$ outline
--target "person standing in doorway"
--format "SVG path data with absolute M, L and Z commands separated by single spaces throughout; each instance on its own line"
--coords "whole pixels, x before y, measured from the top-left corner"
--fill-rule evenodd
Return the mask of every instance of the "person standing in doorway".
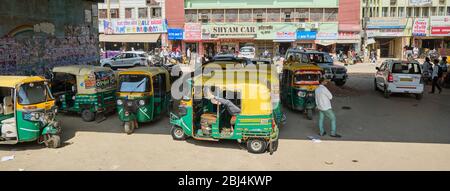
M 333 97 L 331 93 L 325 86 L 328 82 L 325 78 L 320 78 L 320 83 L 319 87 L 315 90 L 315 99 L 319 112 L 319 131 L 320 129 L 319 135 L 322 136 L 326 135 L 326 132 L 323 127 L 324 121 L 325 116 L 330 119 L 331 123 L 331 131 L 330 136 L 333 137 L 338 138 L 342 137 L 342 136 L 336 133 L 336 118 L 331 105 L 331 101 Z
M 439 91 L 439 93 L 443 92 L 438 82 L 439 78 L 441 78 L 443 73 L 442 70 L 439 65 L 439 60 L 435 58 L 434 63 L 432 75 L 432 91 L 429 93 L 434 94 L 436 86 Z
M 186 52 L 187 65 L 188 64 L 190 64 L 191 58 L 191 51 L 190 47 L 189 47 Z

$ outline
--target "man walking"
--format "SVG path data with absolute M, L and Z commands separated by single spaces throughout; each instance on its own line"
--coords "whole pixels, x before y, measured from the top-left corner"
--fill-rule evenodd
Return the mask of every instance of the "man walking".
M 326 133 L 323 127 L 324 119 L 325 116 L 330 119 L 331 123 L 331 132 L 330 136 L 333 137 L 338 138 L 342 137 L 342 136 L 336 133 L 336 118 L 331 105 L 331 100 L 333 97 L 331 93 L 325 86 L 328 82 L 325 78 L 321 78 L 319 87 L 315 90 L 315 100 L 320 113 L 319 114 L 319 127 L 320 131 L 319 135 L 322 136 L 326 135 Z
M 186 57 L 187 61 L 187 64 L 190 64 L 191 58 L 191 50 L 189 47 L 186 52 L 186 55 L 187 59 Z
M 435 91 L 436 86 L 441 94 L 442 90 L 438 82 L 439 78 L 441 78 L 443 73 L 442 70 L 439 65 L 439 60 L 435 58 L 434 63 L 432 75 L 432 91 L 429 93 L 434 94 L 435 92 Z

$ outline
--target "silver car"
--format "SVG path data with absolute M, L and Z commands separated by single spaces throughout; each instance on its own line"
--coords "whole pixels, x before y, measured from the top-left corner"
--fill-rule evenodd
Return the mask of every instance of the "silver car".
M 102 67 L 109 67 L 113 69 L 122 68 L 128 68 L 138 66 L 144 66 L 148 65 L 148 57 L 149 57 L 147 53 L 139 51 L 130 51 L 128 52 L 123 52 L 112 58 L 108 58 L 104 59 L 101 60 L 100 63 Z

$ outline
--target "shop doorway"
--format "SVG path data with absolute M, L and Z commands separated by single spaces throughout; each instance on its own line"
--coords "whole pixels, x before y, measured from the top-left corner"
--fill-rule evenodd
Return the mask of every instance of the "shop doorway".
M 180 40 L 176 40 L 172 41 L 172 51 L 180 50 L 181 52 L 182 48 L 182 41 Z
M 284 56 L 287 50 L 291 48 L 292 44 L 293 43 L 287 42 L 280 42 L 279 45 L 279 49 L 278 51 L 280 52 L 281 56 Z
M 187 51 L 187 49 L 190 48 L 192 54 L 193 53 L 197 53 L 198 51 L 198 43 L 186 43 L 185 50 L 186 53 Z
M 204 51 L 204 57 L 211 59 L 217 54 L 215 47 L 216 47 L 215 43 L 203 43 Z

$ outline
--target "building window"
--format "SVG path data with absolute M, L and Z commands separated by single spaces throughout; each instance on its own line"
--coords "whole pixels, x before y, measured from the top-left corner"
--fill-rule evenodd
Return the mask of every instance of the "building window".
M 254 22 L 266 22 L 266 10 L 264 9 L 254 9 L 253 12 L 253 16 Z
M 152 18 L 161 18 L 162 16 L 161 8 L 160 7 L 156 7 L 151 9 L 152 13 Z
M 396 17 L 396 10 L 397 12 L 396 7 L 391 7 L 390 10 L 390 17 Z
M 296 9 L 296 13 L 298 20 L 296 21 L 301 22 L 308 22 L 309 20 L 309 9 Z
M 148 18 L 148 9 L 146 8 L 139 8 L 138 11 L 138 18 Z
M 388 17 L 388 8 L 387 7 L 383 7 L 382 10 L 382 17 Z
M 227 10 L 226 11 L 225 21 L 228 22 L 236 22 L 238 21 L 237 16 L 238 18 L 238 10 L 236 9 L 229 9 Z
M 99 9 L 99 14 L 98 12 L 99 16 L 98 14 L 99 18 L 103 19 L 106 18 L 107 18 L 107 9 Z
M 119 11 L 119 9 L 110 9 L 111 18 L 120 18 Z
M 133 8 L 125 8 L 125 18 L 129 19 L 132 18 L 133 18 Z
M 412 9 L 413 8 L 409 7 L 407 9 L 407 17 L 412 17 L 413 16 L 412 13 Z
M 193 23 L 198 22 L 198 19 L 197 10 L 186 10 L 185 13 L 185 21 L 189 23 Z
M 325 9 L 325 14 L 324 16 L 325 22 L 335 22 L 337 21 L 338 9 Z
M 431 7 L 430 10 L 430 16 L 437 16 L 436 13 L 436 7 Z
M 422 17 L 428 17 L 429 15 L 429 8 L 427 7 L 423 7 L 422 10 Z
M 444 10 L 445 7 L 439 7 L 439 16 L 444 16 L 445 15 Z
M 240 10 L 239 11 L 239 22 L 251 22 L 252 20 L 252 10 L 250 9 L 242 9 Z
M 404 7 L 399 7 L 398 10 L 398 17 L 405 17 L 406 16 Z
M 450 7 L 447 7 L 447 16 L 450 16 Z
M 224 10 L 218 9 L 216 10 L 212 10 L 212 16 L 211 21 L 214 22 L 224 22 Z
M 212 11 L 208 10 L 199 10 L 199 21 L 203 23 L 208 23 L 210 20 L 210 12 Z
M 294 9 L 282 9 L 281 16 L 283 20 L 283 22 L 294 22 L 294 13 L 295 15 Z
M 268 17 L 268 22 L 280 22 L 281 15 L 280 13 L 280 9 L 268 9 L 267 15 Z
M 319 9 L 315 8 L 316 9 L 311 9 L 310 12 L 310 20 L 313 22 L 322 22 L 323 20 L 323 9 Z
M 420 17 L 420 7 L 415 7 L 414 10 L 414 16 L 416 17 Z

